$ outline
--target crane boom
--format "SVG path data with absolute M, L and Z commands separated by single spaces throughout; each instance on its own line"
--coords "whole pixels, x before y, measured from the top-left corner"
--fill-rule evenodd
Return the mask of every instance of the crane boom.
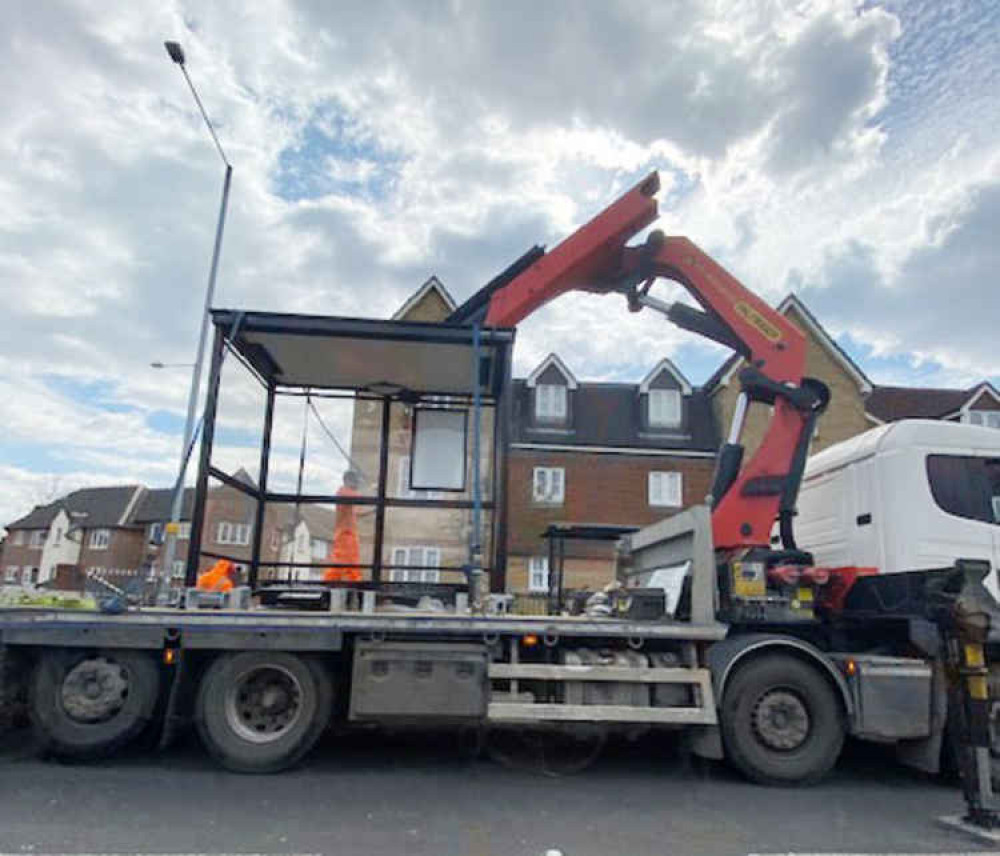
M 572 290 L 624 294 L 634 312 L 646 307 L 660 312 L 677 325 L 728 346 L 746 359 L 747 365 L 740 374 L 741 390 L 728 439 L 720 451 L 712 492 L 714 543 L 721 550 L 769 546 L 773 521 L 780 520 L 783 545 L 789 553 L 797 552 L 791 523 L 809 442 L 818 416 L 828 403 L 829 391 L 818 381 L 804 377 L 806 345 L 803 333 L 686 237 L 651 233 L 643 244 L 628 246 L 628 241 L 658 218 L 659 175 L 655 171 L 546 254 L 537 248 L 509 269 L 511 274 L 490 284 L 465 305 L 486 305 L 485 324 L 492 326 L 515 326 L 553 298 Z M 740 438 L 748 404 L 757 401 L 774 406 L 769 426 L 756 453 L 744 465 Z M 650 295 L 650 288 L 658 277 L 675 281 L 688 291 L 702 310 L 679 303 L 667 304 Z M 467 319 L 469 313 L 460 306 L 453 317 Z

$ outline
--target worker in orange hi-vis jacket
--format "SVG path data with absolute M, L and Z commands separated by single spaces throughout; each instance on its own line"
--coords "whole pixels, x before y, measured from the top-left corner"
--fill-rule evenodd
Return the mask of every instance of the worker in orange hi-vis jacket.
M 326 569 L 322 580 L 332 582 L 337 581 L 358 582 L 362 580 L 360 545 L 357 530 L 356 505 L 343 503 L 337 504 L 333 537 L 328 559 L 335 565 Z M 337 491 L 337 497 L 359 497 L 360 480 L 357 473 L 349 469 L 344 473 L 342 486 Z
M 211 568 L 199 575 L 197 582 L 197 588 L 202 591 L 225 592 L 231 591 L 234 586 L 234 580 L 237 574 L 237 570 L 233 562 L 222 558 L 214 564 Z

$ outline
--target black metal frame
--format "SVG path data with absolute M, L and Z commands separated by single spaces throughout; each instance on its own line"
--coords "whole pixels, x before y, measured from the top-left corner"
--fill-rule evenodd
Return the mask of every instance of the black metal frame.
M 638 527 L 633 526 L 606 524 L 584 524 L 554 523 L 549 525 L 541 537 L 548 541 L 549 585 L 547 596 L 549 614 L 558 615 L 562 607 L 564 580 L 564 570 L 567 540 L 612 543 L 617 542 L 621 537 L 638 531 Z
M 429 396 L 447 396 L 451 410 L 457 401 L 472 407 L 476 396 L 429 388 L 379 396 L 370 390 L 313 384 L 306 386 L 282 381 L 282 370 L 261 346 L 247 340 L 248 334 L 263 333 L 354 339 L 378 338 L 466 346 L 478 372 L 483 347 L 493 352 L 493 371 L 480 392 L 481 406 L 495 409 L 493 437 L 493 473 L 490 498 L 477 503 L 479 507 L 492 512 L 492 558 L 484 563 L 495 592 L 504 590 L 506 575 L 506 501 L 511 409 L 510 393 L 514 330 L 440 324 L 217 310 L 212 312 L 215 329 L 204 414 L 185 580 L 187 587 L 195 585 L 201 558 L 225 558 L 249 565 L 249 585 L 257 588 L 260 567 L 332 567 L 331 563 L 262 562 L 261 558 L 263 527 L 268 503 L 344 504 L 375 507 L 370 583 L 352 584 L 356 587 L 384 589 L 384 570 L 420 568 L 394 565 L 385 561 L 384 544 L 386 508 L 476 509 L 476 499 L 401 499 L 387 496 L 391 418 L 393 405 L 412 405 Z M 334 495 L 270 492 L 267 486 L 275 401 L 278 396 L 298 397 L 307 395 L 324 398 L 382 401 L 378 482 L 375 496 L 347 497 Z M 211 465 L 223 362 L 226 352 L 233 354 L 266 391 L 257 489 Z M 210 477 L 237 490 L 257 501 L 249 561 L 202 549 Z M 455 573 L 466 569 L 461 567 L 437 567 L 439 571 Z M 337 587 L 338 583 L 313 583 Z

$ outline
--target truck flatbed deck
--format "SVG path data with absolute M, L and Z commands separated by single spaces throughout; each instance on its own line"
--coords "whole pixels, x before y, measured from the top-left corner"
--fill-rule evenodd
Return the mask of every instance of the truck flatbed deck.
M 214 633 L 227 630 L 270 637 L 265 647 L 271 647 L 275 635 L 337 630 L 356 633 L 405 634 L 428 632 L 454 636 L 496 637 L 527 634 L 573 637 L 656 639 L 700 641 L 717 641 L 726 637 L 727 627 L 722 623 L 700 624 L 678 621 L 632 621 L 584 616 L 473 616 L 425 611 L 360 613 L 275 610 L 215 610 L 189 611 L 166 608 L 151 608 L 115 615 L 92 611 L 45 608 L 13 608 L 0 611 L 0 633 L 9 644 L 54 644 L 52 632 L 63 631 L 57 644 L 72 644 L 65 640 L 77 636 L 81 645 L 99 645 L 101 637 L 113 638 L 116 647 L 162 647 L 166 641 L 185 647 L 189 644 L 187 636 L 167 638 L 167 634 Z

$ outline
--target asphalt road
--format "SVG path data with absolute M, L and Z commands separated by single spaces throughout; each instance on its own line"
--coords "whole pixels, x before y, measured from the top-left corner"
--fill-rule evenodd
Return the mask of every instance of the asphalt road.
M 721 765 L 685 760 L 670 737 L 610 744 L 596 764 L 582 773 L 558 778 L 469 756 L 457 734 L 391 736 L 375 734 L 329 737 L 300 769 L 268 778 L 221 773 L 191 737 L 161 756 L 150 750 L 132 750 L 112 761 L 74 767 L 36 758 L 25 733 L 0 737 L 0 851 L 31 853 L 292 853 L 496 856 L 542 854 L 555 847 L 568 856 L 620 854 L 727 854 L 809 852 L 953 852 L 985 849 L 960 834 L 937 828 L 934 817 L 962 809 L 958 790 L 896 766 L 888 753 L 853 747 L 829 781 L 809 789 L 770 789 L 748 784 Z

